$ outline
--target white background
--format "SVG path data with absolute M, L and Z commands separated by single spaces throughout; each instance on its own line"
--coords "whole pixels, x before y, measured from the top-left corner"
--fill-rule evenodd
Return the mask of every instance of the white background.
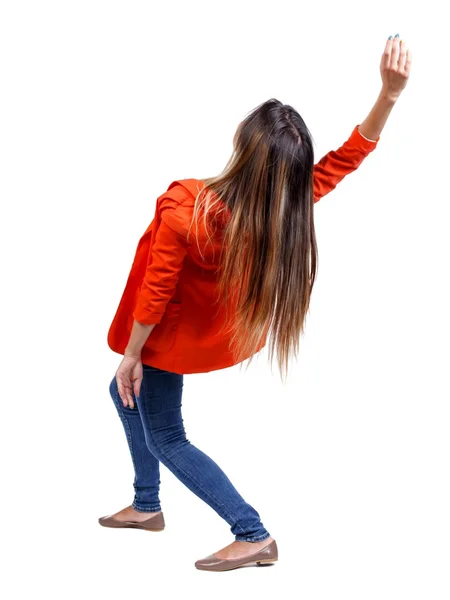
M 440 3 L 380 2 L 226 2 L 40 1 L 3 0 L 0 13 L 1 227 L 3 277 L 2 312 L 2 538 L 6 551 L 6 598 L 209 598 L 396 599 L 448 599 L 450 552 L 449 424 L 448 157 L 448 42 Z M 279 546 L 280 560 L 274 567 L 242 569 L 224 574 L 196 571 L 194 562 L 233 541 L 227 524 L 162 466 L 161 498 L 167 526 L 163 534 L 100 528 L 97 517 L 117 511 L 132 502 L 132 467 L 125 436 L 107 389 L 121 359 L 107 347 L 106 336 L 130 269 L 137 242 L 153 216 L 155 200 L 174 179 L 219 174 L 230 154 L 236 126 L 252 108 L 272 96 L 294 106 L 306 120 L 315 140 L 316 160 L 342 144 L 370 110 L 380 90 L 379 63 L 387 36 L 399 32 L 413 52 L 412 75 L 381 136 L 377 149 L 330 194 L 315 205 L 320 268 L 300 355 L 285 386 L 263 351 L 247 372 L 238 367 L 211 373 L 185 376 L 184 417 L 189 439 L 217 460 L 246 499 L 256 507 Z

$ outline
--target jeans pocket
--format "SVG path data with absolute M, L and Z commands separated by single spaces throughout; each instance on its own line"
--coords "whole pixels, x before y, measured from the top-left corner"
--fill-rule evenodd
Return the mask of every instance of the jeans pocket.
M 167 302 L 166 309 L 161 320 L 153 329 L 144 345 L 144 348 L 157 352 L 169 352 L 172 348 L 174 344 L 178 325 L 181 308 L 181 303 Z

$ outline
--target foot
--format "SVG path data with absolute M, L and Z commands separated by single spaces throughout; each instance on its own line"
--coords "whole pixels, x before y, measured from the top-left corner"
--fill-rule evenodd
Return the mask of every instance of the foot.
M 230 559 L 234 560 L 239 559 L 246 558 L 258 552 L 270 544 L 274 540 L 270 535 L 269 537 L 259 542 L 234 541 L 229 545 L 214 553 L 215 557 L 226 560 Z
M 136 511 L 131 505 L 125 508 L 110 516 L 117 520 L 121 521 L 136 522 L 140 523 L 149 519 L 156 515 L 161 513 L 161 511 L 153 512 L 148 512 Z

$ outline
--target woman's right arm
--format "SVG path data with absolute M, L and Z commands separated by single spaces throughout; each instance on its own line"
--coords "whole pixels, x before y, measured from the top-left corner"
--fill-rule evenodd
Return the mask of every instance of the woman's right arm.
M 332 150 L 322 157 L 318 163 L 314 165 L 313 176 L 313 188 L 314 202 L 318 201 L 324 196 L 333 190 L 342 179 L 351 172 L 355 171 L 366 157 L 371 152 L 376 148 L 379 138 L 375 140 L 366 139 L 359 130 L 358 124 L 343 145 L 336 150 Z
M 392 109 L 406 85 L 409 77 L 412 60 L 411 52 L 397 34 L 393 40 L 388 39 L 381 59 L 380 69 L 382 80 L 382 88 L 376 102 L 365 120 L 361 123 L 360 128 L 361 134 L 370 139 L 375 139 L 379 137 L 389 116 Z

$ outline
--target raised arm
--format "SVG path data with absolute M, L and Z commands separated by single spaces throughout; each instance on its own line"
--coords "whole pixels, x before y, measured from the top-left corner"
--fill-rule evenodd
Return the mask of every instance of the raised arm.
M 366 156 L 376 148 L 379 138 L 375 140 L 366 139 L 361 133 L 358 124 L 353 130 L 349 138 L 336 150 L 332 150 L 322 157 L 318 163 L 314 165 L 313 178 L 313 184 L 314 202 L 316 202 L 335 188 L 340 181 L 347 175 L 357 169 Z
M 348 174 L 356 170 L 364 159 L 376 146 L 387 119 L 405 86 L 409 77 L 412 59 L 411 52 L 397 34 L 394 38 L 390 37 L 387 41 L 382 55 L 380 67 L 382 82 L 382 87 L 374 105 L 368 115 L 361 124 L 356 126 L 348 139 L 338 150 L 327 153 L 314 167 L 314 201 L 316 202 L 322 197 L 334 189 L 339 182 Z

